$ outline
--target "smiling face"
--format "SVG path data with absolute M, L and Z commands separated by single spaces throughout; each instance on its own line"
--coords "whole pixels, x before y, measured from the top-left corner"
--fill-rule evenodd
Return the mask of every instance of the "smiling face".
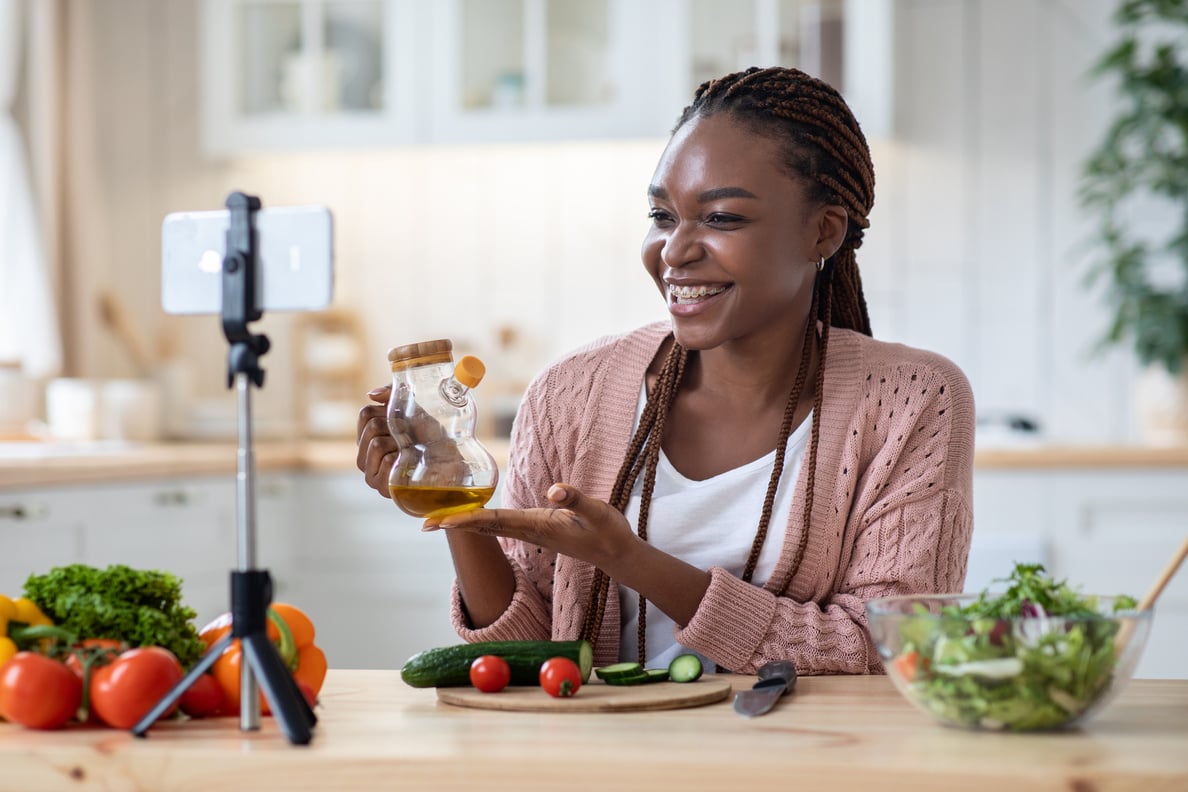
M 677 341 L 690 350 L 704 350 L 738 342 L 800 338 L 809 312 L 817 259 L 832 255 L 845 233 L 845 213 L 840 207 L 816 205 L 809 201 L 804 183 L 790 177 L 782 165 L 780 142 L 739 124 L 724 113 L 690 120 L 676 131 L 660 160 L 649 189 L 652 224 L 642 246 L 642 260 L 667 302 Z

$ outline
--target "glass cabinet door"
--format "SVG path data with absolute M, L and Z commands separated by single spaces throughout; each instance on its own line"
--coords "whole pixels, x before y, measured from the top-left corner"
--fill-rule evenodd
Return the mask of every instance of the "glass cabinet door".
M 765 67 L 775 65 L 797 67 L 840 88 L 842 77 L 843 0 L 689 0 L 690 67 L 686 87 L 690 92 L 704 81 L 753 66 Z
M 466 109 L 604 105 L 614 101 L 616 88 L 609 62 L 612 53 L 610 0 L 462 0 L 460 21 L 461 101 Z
M 435 73 L 444 77 L 435 104 L 435 139 L 498 139 L 612 135 L 639 121 L 631 115 L 641 94 L 629 88 L 631 70 L 641 62 L 638 46 L 645 35 L 635 3 L 626 0 L 446 0 L 436 5 Z
M 233 11 L 239 18 L 233 24 L 239 35 L 235 52 L 241 53 L 243 82 L 239 83 L 238 110 L 247 116 L 286 113 L 314 115 L 347 112 L 372 112 L 384 110 L 384 2 L 374 0 L 245 0 Z
M 396 120 L 412 106 L 407 76 L 399 86 L 396 77 L 412 71 L 412 57 L 401 51 L 400 42 L 415 39 L 408 0 L 205 0 L 203 41 L 204 115 L 212 118 L 207 136 L 209 149 L 229 151 L 276 146 L 403 142 Z

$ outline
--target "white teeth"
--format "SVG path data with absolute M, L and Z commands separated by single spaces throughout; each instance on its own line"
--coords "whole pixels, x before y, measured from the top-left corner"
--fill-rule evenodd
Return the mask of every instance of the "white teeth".
M 718 294 L 726 290 L 725 286 L 713 287 L 703 285 L 699 286 L 669 286 L 669 290 L 673 297 L 679 302 L 690 301 Z

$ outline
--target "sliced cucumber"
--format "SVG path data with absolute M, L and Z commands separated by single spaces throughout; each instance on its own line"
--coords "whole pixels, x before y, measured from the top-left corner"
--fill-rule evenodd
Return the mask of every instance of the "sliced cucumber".
M 694 654 L 682 654 L 672 660 L 667 670 L 669 679 L 674 682 L 682 683 L 693 682 L 700 678 L 703 672 L 703 667 L 699 657 Z
M 664 668 L 642 669 L 633 674 L 614 676 L 604 679 L 607 685 L 622 686 L 631 686 L 665 681 L 669 680 L 669 670 Z
M 643 671 L 641 664 L 637 662 L 622 662 L 595 669 L 594 673 L 600 679 L 607 681 L 618 679 L 631 677 L 640 675 Z

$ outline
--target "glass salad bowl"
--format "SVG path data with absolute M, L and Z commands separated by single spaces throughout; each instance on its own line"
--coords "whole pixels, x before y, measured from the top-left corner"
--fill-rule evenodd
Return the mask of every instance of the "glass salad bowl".
M 868 625 L 888 676 L 909 701 L 944 724 L 972 729 L 1018 731 L 1061 729 L 1077 725 L 1102 709 L 1132 676 L 1149 634 L 1152 611 L 1136 611 L 1130 597 L 1067 596 L 1065 604 L 1075 605 L 1067 610 L 1014 594 L 891 596 L 866 602 Z

